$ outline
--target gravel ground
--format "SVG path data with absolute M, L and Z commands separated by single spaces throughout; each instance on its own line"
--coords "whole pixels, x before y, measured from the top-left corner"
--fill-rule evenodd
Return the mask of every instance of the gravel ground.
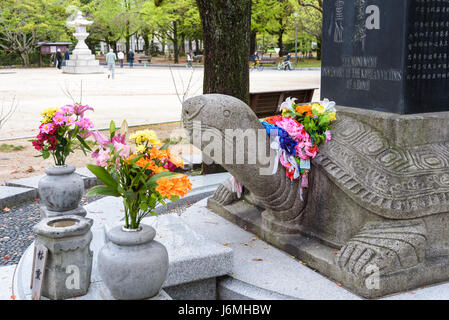
M 8 211 L 0 211 L 0 266 L 13 265 L 18 263 L 22 255 L 27 248 L 34 240 L 34 236 L 32 231 L 32 227 L 39 222 L 41 212 L 40 209 L 40 201 L 33 201 L 20 204 L 19 206 L 13 207 Z M 96 196 L 92 197 L 83 197 L 80 204 L 85 205 L 101 198 L 103 196 Z

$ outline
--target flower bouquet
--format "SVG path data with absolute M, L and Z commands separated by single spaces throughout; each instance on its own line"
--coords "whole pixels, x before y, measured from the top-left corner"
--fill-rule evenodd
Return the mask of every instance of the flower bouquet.
M 46 108 L 42 114 L 42 119 L 39 128 L 39 134 L 31 141 L 35 149 L 40 151 L 42 157 L 46 159 L 52 156 L 54 160 L 55 165 L 65 165 L 66 158 L 78 147 L 73 143 L 78 140 L 80 149 L 86 154 L 86 151 L 91 151 L 90 147 L 86 144 L 85 139 L 90 136 L 93 125 L 92 121 L 84 116 L 85 111 L 94 109 L 87 105 L 75 104 L 66 106 L 59 108 Z
M 111 121 L 109 138 L 98 132 L 94 132 L 93 137 L 100 146 L 91 156 L 96 159 L 96 165 L 88 165 L 89 170 L 102 180 L 105 185 L 95 186 L 88 192 L 88 196 L 99 194 L 123 198 L 126 229 L 138 229 L 142 219 L 149 214 L 154 214 L 153 210 L 159 203 L 165 205 L 165 200 L 177 201 L 181 197 L 185 196 L 189 190 L 192 190 L 192 184 L 186 175 L 173 172 L 177 167 L 182 167 L 183 163 L 170 154 L 167 144 L 163 146 L 153 130 L 145 130 L 136 132 L 128 139 L 134 143 L 134 152 L 126 142 L 126 122 L 122 125 L 120 131 L 116 130 L 115 124 Z
M 266 118 L 261 121 L 272 141 L 271 148 L 275 150 L 277 154 L 277 160 L 273 172 L 274 174 L 277 170 L 277 165 L 279 161 L 286 169 L 286 174 L 292 181 L 296 179 L 301 179 L 301 199 L 302 197 L 302 189 L 308 187 L 308 174 L 311 166 L 309 160 L 315 158 L 319 151 L 318 147 L 321 143 L 326 142 L 331 140 L 331 122 L 336 120 L 336 115 L 335 102 L 331 102 L 326 99 L 323 102 L 310 104 L 295 104 L 295 98 L 288 97 L 285 102 L 281 104 L 282 115 L 278 115 Z
M 108 241 L 98 254 L 98 270 L 104 282 L 116 299 L 144 299 L 156 295 L 160 290 L 166 278 L 168 270 L 168 252 L 162 244 L 154 240 L 156 232 L 151 226 L 141 223 L 142 219 L 149 214 L 156 214 L 152 211 L 159 203 L 165 205 L 166 198 L 175 201 L 187 194 L 192 189 L 192 185 L 186 175 L 173 172 L 177 167 L 184 165 L 169 153 L 168 144 L 162 146 L 154 131 L 146 130 L 135 132 L 129 139 L 134 145 L 134 152 L 127 143 L 126 123 L 122 124 L 120 131 L 116 129 L 114 122 L 110 123 L 109 138 L 98 132 L 92 134 L 100 146 L 92 155 L 96 160 L 96 165 L 87 166 L 105 184 L 94 187 L 88 192 L 87 196 L 99 194 L 123 198 L 125 222 L 123 227 L 117 226 L 107 230 Z
M 40 180 L 38 185 L 40 197 L 43 201 L 45 206 L 43 217 L 62 215 L 73 215 L 86 216 L 86 211 L 79 204 L 84 191 L 84 183 L 81 177 L 75 173 L 76 168 L 71 165 L 66 165 L 66 159 L 75 149 L 79 148 L 85 153 L 91 150 L 85 139 L 91 135 L 93 127 L 92 121 L 84 116 L 85 111 L 94 110 L 87 105 L 75 104 L 66 106 L 59 108 L 49 108 L 43 111 L 38 135 L 31 141 L 35 149 L 40 152 L 40 156 L 46 159 L 52 156 L 54 161 L 54 165 L 45 169 L 46 175 Z

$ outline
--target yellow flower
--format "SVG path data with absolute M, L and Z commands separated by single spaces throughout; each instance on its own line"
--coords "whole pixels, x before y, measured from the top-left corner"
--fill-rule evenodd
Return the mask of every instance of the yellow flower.
M 147 150 L 146 149 L 145 145 L 139 144 L 138 144 L 135 149 L 137 150 L 135 151 L 139 153 L 143 153 Z
M 141 130 L 136 132 L 132 135 L 130 136 L 130 140 L 135 142 L 136 144 L 140 144 L 144 142 L 148 142 L 154 145 L 160 145 L 161 143 L 156 134 L 154 130 L 150 130 L 146 129 L 147 130 Z
M 47 123 L 51 122 L 53 117 L 59 110 L 59 108 L 53 107 L 48 107 L 50 108 L 46 108 L 41 114 L 43 116 L 42 123 Z
M 329 113 L 329 120 L 331 121 L 335 121 L 337 119 L 336 116 L 336 112 L 333 112 Z
M 320 115 L 321 114 L 324 112 L 324 106 L 317 104 L 313 104 L 312 109 L 313 111 L 317 111 Z

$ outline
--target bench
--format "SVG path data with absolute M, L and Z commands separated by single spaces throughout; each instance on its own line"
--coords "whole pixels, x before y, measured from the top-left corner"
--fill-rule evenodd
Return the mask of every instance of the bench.
M 203 58 L 203 55 L 194 55 L 193 57 L 193 61 L 196 62 L 201 63 Z
M 265 64 L 273 64 L 277 63 L 278 58 L 274 57 L 272 58 L 268 58 L 264 57 L 260 59 L 260 63 Z
M 151 62 L 151 57 L 145 56 L 139 56 L 138 58 L 137 56 L 137 61 L 140 63 L 144 62 L 143 61 L 147 62 Z
M 279 108 L 282 103 L 287 97 L 297 98 L 296 103 L 306 103 L 311 102 L 314 94 L 314 91 L 318 88 L 308 88 L 304 89 L 294 89 L 278 91 L 252 92 L 250 94 L 250 106 L 258 118 L 261 118 L 275 115 L 280 113 Z

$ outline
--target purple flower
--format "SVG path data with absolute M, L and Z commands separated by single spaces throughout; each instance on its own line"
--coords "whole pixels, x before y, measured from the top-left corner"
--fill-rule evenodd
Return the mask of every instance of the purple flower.
M 88 110 L 94 111 L 92 110 L 95 110 L 91 107 L 87 105 L 74 104 L 76 105 L 73 108 L 73 112 L 75 115 L 83 117 L 85 112 Z
M 65 118 L 63 113 L 59 112 L 57 113 L 53 116 L 53 122 L 57 125 L 62 125 L 64 124 L 64 120 Z
M 100 145 L 104 147 L 107 147 L 111 141 L 106 138 L 103 134 L 97 131 L 93 131 L 91 135 L 92 135 L 95 141 Z
M 330 129 L 329 131 L 328 129 L 325 133 L 326 136 L 325 141 L 326 142 L 330 141 L 332 138 Z
M 119 133 L 117 134 L 113 137 L 112 141 L 114 144 L 114 142 L 122 144 L 126 144 L 126 135 L 122 135 Z
M 69 114 L 73 114 L 74 108 L 72 105 L 67 105 L 63 107 L 62 107 L 60 112 L 64 115 Z

